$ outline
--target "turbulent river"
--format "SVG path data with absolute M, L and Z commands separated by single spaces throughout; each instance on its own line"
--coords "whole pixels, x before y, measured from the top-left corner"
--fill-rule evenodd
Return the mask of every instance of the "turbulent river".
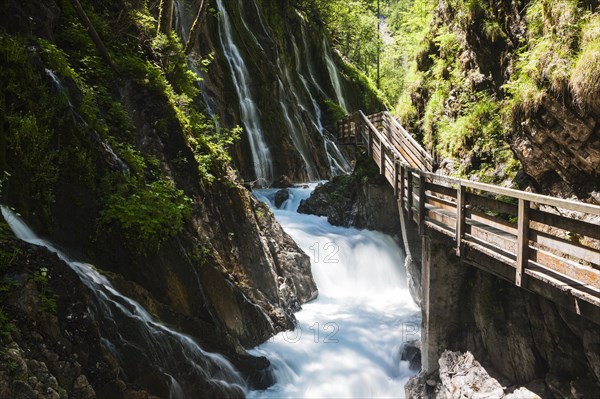
M 292 188 L 290 199 L 283 204 L 281 209 L 275 209 L 272 202 L 276 189 L 261 190 L 256 193 L 257 197 L 271 206 L 277 219 L 286 231 L 311 258 L 312 271 L 319 290 L 319 298 L 303 306 L 296 315 L 298 322 L 296 330 L 281 333 L 253 350 L 253 354 L 266 356 L 272 362 L 278 383 L 267 390 L 250 392 L 249 397 L 256 398 L 300 397 L 304 398 L 357 397 L 403 397 L 406 380 L 415 373 L 408 369 L 408 363 L 400 360 L 402 343 L 419 337 L 420 311 L 411 298 L 406 283 L 403 253 L 391 237 L 377 232 L 332 226 L 325 218 L 297 213 L 299 202 L 310 195 L 312 188 Z

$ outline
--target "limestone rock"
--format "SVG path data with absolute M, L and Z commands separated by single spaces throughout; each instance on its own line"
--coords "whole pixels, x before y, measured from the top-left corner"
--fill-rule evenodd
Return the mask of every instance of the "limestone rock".
M 504 397 L 504 390 L 497 380 L 491 378 L 485 369 L 474 359 L 473 355 L 469 352 L 464 353 L 445 351 L 442 355 L 439 361 L 440 366 L 439 371 L 441 381 L 445 389 L 448 398 L 457 399 L 465 399 L 469 398 L 478 399 L 491 399 L 495 398 L 499 399 Z
M 524 387 L 522 387 L 503 397 L 506 399 L 542 399 L 540 396 Z

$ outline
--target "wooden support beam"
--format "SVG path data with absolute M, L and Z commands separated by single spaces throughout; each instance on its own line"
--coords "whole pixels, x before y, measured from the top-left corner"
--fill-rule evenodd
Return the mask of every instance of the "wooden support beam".
M 361 144 L 362 134 L 361 130 L 362 128 L 362 121 L 359 113 L 357 111 L 354 115 L 354 129 L 355 135 L 356 145 L 360 145 Z
M 459 257 L 462 255 L 462 240 L 464 236 L 465 232 L 465 216 L 466 194 L 466 188 L 459 183 L 457 190 L 456 208 L 457 212 L 456 223 L 456 252 Z
M 413 209 L 412 211 L 413 203 L 413 175 L 411 171 L 407 169 L 407 198 L 408 212 L 408 216 L 409 220 L 413 220 Z
M 380 174 L 384 176 L 385 176 L 385 170 L 386 152 L 386 148 L 384 142 L 381 142 L 380 145 Z
M 394 195 L 397 200 L 399 196 L 399 180 L 398 182 L 400 168 L 398 159 L 394 159 Z
M 371 158 L 373 155 L 373 135 L 371 131 L 368 127 L 365 126 L 367 130 L 368 140 L 368 154 Z
M 528 251 L 529 247 L 529 216 L 530 202 L 523 199 L 519 199 L 518 208 L 518 227 L 517 244 L 516 265 L 515 284 L 520 287 L 522 283 L 523 274 L 529 260 L 529 255 Z
M 419 234 L 424 236 L 425 232 L 425 226 L 426 202 L 427 202 L 426 197 L 426 178 L 421 172 L 419 175 Z
M 405 189 L 405 170 L 404 166 L 400 165 L 400 193 L 401 207 L 404 211 L 405 207 L 405 201 L 404 197 Z

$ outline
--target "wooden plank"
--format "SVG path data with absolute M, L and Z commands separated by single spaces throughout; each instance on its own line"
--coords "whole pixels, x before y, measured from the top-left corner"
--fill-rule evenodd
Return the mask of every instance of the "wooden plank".
M 517 242 L 516 237 L 499 230 L 482 225 L 471 224 L 467 222 L 465 226 L 465 234 L 468 234 L 494 246 L 497 247 L 498 251 L 502 251 L 507 254 L 510 254 L 514 256 L 517 251 Z
M 486 210 L 493 210 L 497 212 L 517 216 L 518 209 L 517 205 L 512 204 L 507 202 L 498 200 L 473 193 L 467 193 L 467 201 L 471 206 Z
M 529 214 L 530 202 L 523 199 L 519 199 L 518 212 L 518 224 L 517 247 L 516 272 L 515 279 L 515 284 L 520 287 L 522 282 L 523 271 L 526 267 L 529 260 L 528 256 L 529 240 Z
M 394 170 L 393 172 L 394 176 L 393 183 L 394 195 L 396 199 L 398 199 L 399 193 L 399 177 L 400 167 L 399 162 L 396 158 L 394 161 Z
M 404 166 L 400 165 L 400 191 L 401 209 L 403 210 L 406 208 L 404 207 L 405 201 L 404 202 L 405 195 L 405 170 Z
M 412 212 L 413 206 L 413 175 L 412 171 L 408 170 L 407 175 L 407 188 L 408 212 L 408 216 L 409 220 L 413 220 L 413 210 Z
M 425 225 L 424 224 L 426 213 L 426 183 L 425 178 L 421 173 L 419 176 L 419 234 L 424 236 L 425 232 L 424 229 Z
M 585 203 L 577 201 L 568 200 L 541 195 L 493 185 L 461 179 L 446 178 L 445 180 L 454 182 L 455 185 L 459 183 L 467 187 L 487 192 L 525 200 L 531 202 L 553 206 L 564 209 L 585 213 L 596 216 L 600 216 L 600 206 Z M 432 173 L 426 173 L 427 176 L 435 179 L 436 175 Z
M 600 240 L 600 226 L 591 223 L 554 214 L 535 209 L 531 209 L 531 220 L 572 232 L 598 240 Z
M 427 204 L 432 206 L 450 211 L 454 213 L 456 213 L 456 203 L 440 197 L 433 195 L 436 193 L 428 193 L 427 196 Z
M 433 220 L 434 220 L 443 225 L 452 232 L 452 236 L 454 239 L 455 229 L 455 222 L 456 218 L 454 213 L 447 212 L 440 208 L 428 207 L 427 218 Z
M 551 252 L 556 251 L 573 257 L 592 264 L 597 268 L 600 268 L 600 250 L 593 249 L 577 243 L 568 241 L 552 235 L 532 229 L 530 231 L 531 241 L 535 242 L 544 247 L 548 248 Z
M 457 215 L 456 220 L 456 250 L 457 256 L 461 257 L 462 242 L 465 232 L 465 209 L 466 191 L 464 186 L 460 185 L 457 189 L 456 196 L 456 211 Z
M 479 211 L 471 209 L 466 209 L 466 217 L 471 220 L 475 222 L 481 223 L 504 231 L 515 236 L 518 234 L 517 225 L 503 219 L 495 217 Z
M 381 148 L 380 167 L 380 174 L 385 175 L 385 166 L 386 156 L 386 152 L 384 147 Z
M 558 274 L 566 276 L 579 282 L 588 285 L 595 289 L 600 291 L 600 270 L 597 270 L 590 267 L 586 267 L 579 264 L 560 257 L 538 248 L 530 247 L 529 250 L 531 254 L 531 260 L 541 265 L 557 272 Z
M 449 197 L 456 198 L 456 190 L 449 187 L 444 186 L 437 184 L 429 182 L 427 182 L 426 186 L 427 190 L 437 193 L 445 195 Z
M 366 129 L 367 133 L 368 147 L 368 152 L 369 156 L 372 156 L 373 154 L 373 135 L 370 129 Z

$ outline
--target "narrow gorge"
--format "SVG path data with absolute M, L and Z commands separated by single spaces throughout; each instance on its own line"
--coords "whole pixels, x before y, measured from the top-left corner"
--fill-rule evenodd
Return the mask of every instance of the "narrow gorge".
M 0 11 L 0 399 L 310 398 L 594 398 L 600 394 L 600 168 L 600 137 L 597 126 L 600 67 L 598 2 L 569 0 L 156 0 L 5 0 Z M 494 261 L 474 259 L 467 244 L 476 240 L 476 229 L 501 236 L 510 248 Z M 547 261 L 582 280 L 549 289 L 527 284 Z M 491 234 L 477 244 L 490 248 L 501 245 Z M 498 271 L 506 258 L 511 265 L 510 277 Z M 547 255 L 537 243 L 557 245 Z M 457 235 L 450 243 L 445 225 Z

